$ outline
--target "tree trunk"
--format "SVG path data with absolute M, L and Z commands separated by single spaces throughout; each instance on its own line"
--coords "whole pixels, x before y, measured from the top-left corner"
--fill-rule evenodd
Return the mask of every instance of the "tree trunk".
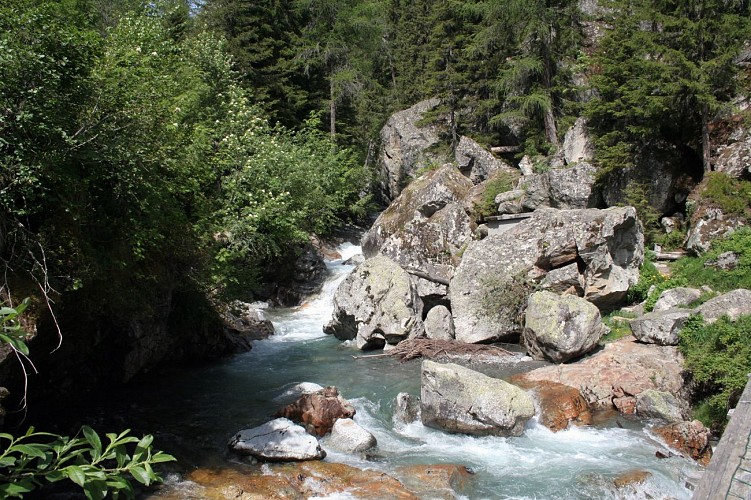
M 702 153 L 703 168 L 705 173 L 711 171 L 711 146 L 709 130 L 708 106 L 705 103 L 702 107 L 701 115 Z
M 548 141 L 553 145 L 557 147 L 559 146 L 557 135 L 557 129 L 552 109 L 546 109 L 544 116 L 544 122 L 545 134 Z
M 334 84 L 333 81 L 330 84 L 330 132 L 332 140 L 334 140 L 336 135 L 336 104 Z

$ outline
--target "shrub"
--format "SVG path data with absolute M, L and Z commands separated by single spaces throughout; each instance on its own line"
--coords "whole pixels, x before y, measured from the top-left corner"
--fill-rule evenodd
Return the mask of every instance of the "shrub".
M 689 319 L 681 331 L 680 348 L 685 357 L 686 366 L 693 374 L 695 380 L 700 385 L 697 397 L 698 406 L 694 416 L 716 430 L 724 427 L 727 411 L 736 404 L 747 382 L 747 375 L 751 370 L 751 337 L 748 333 L 751 329 L 751 316 L 744 316 L 732 322 L 725 316 L 709 326 L 698 316 Z
M 711 172 L 707 174 L 707 181 L 703 196 L 708 200 L 721 209 L 727 215 L 731 215 L 749 218 L 749 210 L 751 206 L 751 182 L 733 178 L 718 172 Z

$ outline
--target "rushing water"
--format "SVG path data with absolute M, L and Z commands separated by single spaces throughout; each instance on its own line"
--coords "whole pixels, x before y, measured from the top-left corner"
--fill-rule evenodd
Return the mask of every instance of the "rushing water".
M 685 477 L 699 469 L 693 462 L 681 458 L 657 459 L 654 451 L 666 451 L 642 424 L 622 418 L 588 428 L 576 428 L 554 433 L 532 420 L 521 437 L 509 438 L 450 435 L 418 424 L 393 424 L 391 404 L 399 391 L 419 395 L 419 362 L 400 363 L 391 357 L 352 358 L 359 353 L 351 344 L 323 334 L 322 327 L 331 316 L 331 295 L 351 267 L 341 263 L 360 249 L 348 244 L 339 250 L 344 259 L 327 263 L 331 276 L 320 296 L 299 308 L 267 311 L 278 332 L 272 338 L 254 343 L 253 350 L 222 363 L 186 373 L 175 373 L 121 398 L 129 403 L 128 414 L 156 436 L 158 443 L 167 443 L 167 450 L 177 454 L 184 466 L 218 466 L 230 459 L 225 444 L 236 431 L 265 422 L 280 407 L 285 391 L 300 381 L 337 386 L 341 394 L 352 402 L 358 412 L 353 419 L 376 436 L 379 447 L 367 457 L 329 452 L 326 460 L 389 472 L 403 464 L 459 463 L 475 471 L 467 498 L 567 499 L 634 498 L 690 498 L 691 492 L 684 487 Z M 653 475 L 636 490 L 616 491 L 611 480 L 623 473 L 644 469 Z

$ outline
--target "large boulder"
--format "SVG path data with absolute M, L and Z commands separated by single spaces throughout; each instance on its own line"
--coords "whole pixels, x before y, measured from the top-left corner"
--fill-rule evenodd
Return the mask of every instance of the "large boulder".
M 681 422 L 689 415 L 689 408 L 686 401 L 680 399 L 669 393 L 651 389 L 643 392 L 637 396 L 636 407 L 636 414 L 642 417 L 651 418 L 655 418 L 672 422 Z
M 260 460 L 269 461 L 298 461 L 322 459 L 327 455 L 320 446 L 316 438 L 306 432 L 304 428 L 285 418 L 278 418 L 260 426 L 238 432 L 228 443 L 230 449 L 234 452 L 241 455 L 252 456 Z
M 373 435 L 349 418 L 340 418 L 335 421 L 329 437 L 323 442 L 327 448 L 346 453 L 357 453 L 369 450 L 377 445 L 377 440 Z
M 515 196 L 505 200 L 499 208 L 499 212 L 516 213 L 536 210 L 543 207 L 548 207 L 564 209 L 581 209 L 594 206 L 593 187 L 595 183 L 597 169 L 590 164 L 583 161 L 566 167 L 553 169 L 539 174 L 526 175 L 519 180 L 518 187 L 514 192 Z
M 472 238 L 473 222 L 462 205 L 472 188 L 472 183 L 452 165 L 446 165 L 422 176 L 406 188 L 400 195 L 376 220 L 371 228 L 362 238 L 362 252 L 368 259 L 380 253 L 386 255 L 403 267 L 417 269 L 429 275 L 448 280 L 452 275 L 461 249 Z
M 678 345 L 680 338 L 679 334 L 681 329 L 692 314 L 692 310 L 675 308 L 661 311 L 653 311 L 633 320 L 629 323 L 632 333 L 640 342 L 657 344 L 662 345 Z
M 525 318 L 525 326 L 522 338 L 522 344 L 533 358 L 561 363 L 582 355 L 592 350 L 606 331 L 598 308 L 589 302 L 577 296 L 569 295 L 559 295 L 546 291 L 534 292 L 529 298 Z
M 645 196 L 650 206 L 661 215 L 670 214 L 678 210 L 686 200 L 690 192 L 703 176 L 703 169 L 700 158 L 693 152 L 686 148 L 681 148 L 665 143 L 655 143 L 646 146 L 634 156 L 638 162 L 634 165 L 610 170 L 599 179 L 597 192 L 603 204 L 610 206 L 632 203 L 632 198 Z M 643 189 L 644 193 L 633 190 L 638 185 Z
M 534 403 L 530 395 L 520 388 L 499 379 L 491 378 L 480 373 L 455 364 L 441 364 L 426 360 L 422 364 L 421 393 L 421 419 L 424 425 L 455 433 L 463 433 L 477 435 L 518 436 L 522 434 L 525 424 L 535 413 Z
M 251 304 L 240 301 L 233 301 L 229 306 L 220 313 L 223 321 L 224 327 L 227 331 L 246 337 L 251 340 L 258 340 L 267 338 L 275 333 L 275 330 L 272 322 L 266 318 L 263 309 L 255 307 Z
M 381 176 L 381 189 L 383 197 L 387 200 L 393 200 L 398 196 L 410 177 L 414 175 L 417 171 L 433 163 L 443 163 L 444 159 L 439 159 L 429 149 L 440 142 L 439 129 L 436 125 L 425 125 L 419 124 L 426 113 L 434 109 L 441 102 L 437 97 L 417 103 L 408 109 L 393 114 L 388 120 L 380 132 L 381 148 L 378 160 Z
M 652 311 L 664 311 L 675 308 L 687 307 L 700 298 L 702 293 L 699 289 L 684 287 L 678 287 L 663 291 L 654 305 Z
M 334 295 L 333 302 L 334 310 L 332 320 L 325 326 L 324 331 L 342 340 L 355 340 L 359 349 L 383 348 L 386 343 L 393 345 L 404 339 L 419 336 L 424 332 L 422 317 L 423 304 L 408 273 L 386 256 L 378 256 L 368 260 L 353 270 L 340 285 Z
M 743 315 L 747 315 L 751 314 L 751 290 L 743 289 L 737 289 L 709 300 L 697 308 L 697 312 L 701 314 L 705 322 L 709 324 L 713 323 L 723 316 L 727 316 L 730 320 L 734 320 Z
M 520 383 L 535 381 L 550 381 L 564 384 L 578 389 L 593 408 L 610 408 L 614 406 L 622 412 L 628 414 L 635 414 L 637 397 L 642 393 L 651 389 L 671 393 L 682 402 L 688 401 L 688 390 L 683 379 L 683 358 L 677 347 L 638 343 L 632 336 L 605 345 L 604 349 L 591 356 L 572 364 L 546 367 L 512 377 L 512 381 Z
M 286 418 L 304 425 L 306 431 L 315 436 L 323 436 L 330 432 L 336 420 L 343 418 L 350 418 L 355 415 L 355 410 L 351 404 L 340 395 L 336 387 L 330 386 L 314 393 L 304 394 L 296 401 L 279 410 L 274 416 Z
M 452 280 L 449 292 L 454 320 L 456 340 L 470 343 L 487 342 L 512 337 L 522 331 L 520 319 L 531 291 L 550 271 L 575 264 L 583 282 L 582 297 L 599 306 L 613 305 L 623 299 L 629 287 L 637 281 L 639 267 L 643 260 L 643 231 L 632 207 L 615 207 L 608 209 L 562 210 L 542 209 L 535 212 L 531 217 L 505 232 L 491 235 L 479 241 L 472 241 L 465 252 Z
M 488 179 L 494 174 L 498 172 L 516 172 L 514 168 L 502 160 L 495 157 L 488 151 L 475 141 L 463 135 L 455 149 L 455 156 L 456 162 L 460 170 L 471 180 L 473 184 L 477 184 Z
M 711 247 L 712 242 L 717 239 L 727 237 L 740 227 L 745 226 L 745 218 L 738 217 L 733 215 L 726 215 L 720 208 L 701 205 L 696 211 L 692 217 L 691 222 L 691 227 L 688 232 L 686 243 L 686 249 L 697 255 L 707 252 Z
M 714 159 L 714 170 L 725 174 L 734 178 L 751 179 L 751 130 L 738 129 L 729 139 L 734 142 L 718 147 L 717 155 Z

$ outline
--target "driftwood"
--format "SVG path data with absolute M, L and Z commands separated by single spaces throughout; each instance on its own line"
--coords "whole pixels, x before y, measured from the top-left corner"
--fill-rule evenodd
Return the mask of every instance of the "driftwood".
M 515 153 L 521 151 L 521 147 L 519 146 L 497 146 L 489 148 L 493 154 L 494 153 L 498 154 Z
M 469 344 L 455 341 L 417 338 L 403 341 L 398 344 L 386 354 L 399 358 L 402 362 L 422 357 L 432 359 L 442 355 L 476 355 L 481 354 L 513 356 L 513 353 L 502 348 L 496 346 L 476 344 Z
M 449 280 L 439 277 L 430 275 L 426 273 L 416 269 L 408 267 L 404 269 L 409 273 L 413 275 L 427 280 L 433 282 L 447 286 L 449 286 Z
M 688 254 L 684 251 L 668 252 L 663 252 L 655 252 L 656 260 L 670 261 L 674 261 L 686 256 Z

